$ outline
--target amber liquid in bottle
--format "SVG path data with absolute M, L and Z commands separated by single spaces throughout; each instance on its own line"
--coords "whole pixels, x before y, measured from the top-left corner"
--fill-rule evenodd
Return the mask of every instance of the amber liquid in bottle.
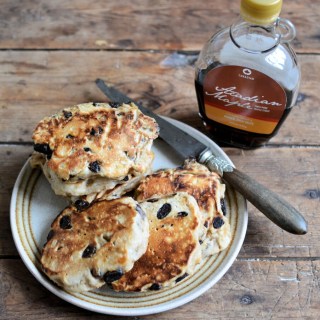
M 208 71 L 219 65 L 215 64 L 210 66 L 205 70 L 200 71 L 195 81 L 195 86 L 199 109 L 199 114 L 208 132 L 210 137 L 215 141 L 219 142 L 222 144 L 230 145 L 241 148 L 245 149 L 249 149 L 259 147 L 264 145 L 276 134 L 286 118 L 292 109 L 293 101 L 293 92 L 284 88 L 286 94 L 287 100 L 286 107 L 281 118 L 273 132 L 269 134 L 262 134 L 250 132 L 235 128 L 219 123 L 208 118 L 205 111 L 204 100 L 204 95 L 203 84 L 204 78 Z
M 266 144 L 271 138 L 275 136 L 295 104 L 297 98 L 300 79 L 300 71 L 295 54 L 288 43 L 291 33 L 287 38 L 278 31 L 278 26 L 285 23 L 289 30 L 295 28 L 283 18 L 267 26 L 254 25 L 240 19 L 229 28 L 222 29 L 207 42 L 201 52 L 196 63 L 195 86 L 199 109 L 199 114 L 212 139 L 219 144 L 225 144 L 246 149 L 258 147 Z

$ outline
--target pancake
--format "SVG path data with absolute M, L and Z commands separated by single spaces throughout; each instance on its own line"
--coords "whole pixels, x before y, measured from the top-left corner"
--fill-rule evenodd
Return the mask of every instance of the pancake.
M 46 243 L 43 248 L 41 260 L 42 268 L 46 275 L 57 284 L 67 290 L 81 292 L 98 288 L 117 279 L 132 268 L 134 263 L 145 253 L 148 245 L 149 231 L 148 221 L 144 212 L 135 200 L 129 197 L 108 201 L 98 201 L 90 206 L 78 201 L 75 206 L 69 206 L 61 212 L 52 224 Z
M 149 202 L 147 201 L 140 204 L 147 216 L 149 223 L 149 230 L 150 236 L 146 253 L 136 262 L 131 270 L 123 275 L 120 279 L 112 283 L 113 289 L 117 291 L 135 291 L 158 290 L 162 288 L 175 285 L 176 282 L 180 281 L 185 277 L 193 273 L 197 265 L 201 260 L 201 251 L 199 241 L 199 208 L 194 198 L 186 193 L 177 193 L 176 195 Z
M 125 185 L 132 178 L 139 177 L 140 179 L 150 170 L 154 156 L 151 148 L 153 141 L 158 135 L 158 127 L 154 119 L 142 114 L 136 105 L 132 103 L 119 105 L 110 103 L 88 103 L 66 108 L 53 116 L 44 118 L 36 127 L 33 134 L 34 150 L 31 161 L 32 166 L 40 166 L 56 194 L 71 197 L 77 197 L 114 189 L 119 184 Z
M 187 160 L 183 167 L 173 169 L 161 170 L 148 176 L 142 180 L 136 191 L 136 198 L 139 203 L 149 199 L 157 199 L 174 194 L 178 192 L 186 192 L 195 198 L 200 210 L 200 218 L 201 228 L 200 241 L 202 244 L 203 256 L 208 256 L 219 252 L 227 247 L 231 240 L 231 235 L 229 222 L 227 217 L 223 211 L 224 207 L 224 200 L 225 186 L 222 182 L 220 176 L 214 172 L 212 172 L 203 165 L 199 164 L 194 160 Z
M 98 200 L 110 200 L 119 198 L 135 189 L 139 184 L 142 179 L 143 179 L 145 175 L 141 175 L 135 176 L 128 175 L 128 177 L 125 181 L 121 181 L 112 189 L 108 190 L 104 190 L 98 193 L 94 193 L 77 197 L 70 197 L 70 200 L 73 202 L 80 200 L 85 201 L 89 203 L 91 203 Z M 152 172 L 149 169 L 147 173 L 148 173 Z

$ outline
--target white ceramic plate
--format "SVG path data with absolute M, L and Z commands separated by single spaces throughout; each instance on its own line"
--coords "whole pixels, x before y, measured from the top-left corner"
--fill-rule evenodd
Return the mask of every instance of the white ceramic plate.
M 116 293 L 106 287 L 90 292 L 80 293 L 67 292 L 58 287 L 43 274 L 40 267 L 40 254 L 52 221 L 67 204 L 66 200 L 54 194 L 42 173 L 38 170 L 31 169 L 28 161 L 22 169 L 15 184 L 11 201 L 11 228 L 17 249 L 24 263 L 36 279 L 49 290 L 62 299 L 80 307 L 96 312 L 107 314 L 129 316 L 146 315 L 165 311 L 182 305 L 198 297 L 216 283 L 228 270 L 236 258 L 242 245 L 246 231 L 248 218 L 245 199 L 227 185 L 226 198 L 227 215 L 229 219 L 233 236 L 230 246 L 225 250 L 205 260 L 196 273 L 180 282 L 172 288 L 144 293 Z M 154 169 L 174 167 L 181 165 L 184 161 L 177 155 L 159 138 L 154 144 L 155 160 Z M 166 119 L 172 123 L 190 134 L 211 148 L 215 154 L 232 163 L 225 153 L 213 142 L 203 134 L 191 127 L 176 120 Z

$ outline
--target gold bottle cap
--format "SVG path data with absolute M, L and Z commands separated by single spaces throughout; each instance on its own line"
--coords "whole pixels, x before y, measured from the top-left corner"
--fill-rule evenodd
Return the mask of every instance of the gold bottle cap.
M 241 0 L 240 13 L 243 19 L 251 23 L 254 23 L 260 25 L 267 25 L 273 23 L 278 17 L 280 13 L 282 5 L 282 0 Z

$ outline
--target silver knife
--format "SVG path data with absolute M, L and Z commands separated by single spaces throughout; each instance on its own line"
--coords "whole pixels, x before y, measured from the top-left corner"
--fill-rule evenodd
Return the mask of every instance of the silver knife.
M 288 232 L 295 234 L 307 234 L 307 223 L 303 216 L 292 206 L 287 202 L 276 194 L 259 183 L 244 173 L 233 167 L 223 159 L 215 156 L 209 148 L 199 141 L 188 134 L 133 100 L 113 87 L 106 85 L 102 79 L 97 79 L 96 84 L 105 95 L 114 102 L 123 103 L 131 101 L 135 103 L 143 113 L 155 119 L 159 126 L 160 130 L 160 137 L 185 159 L 190 158 L 194 158 L 200 163 L 204 164 L 212 171 L 218 172 L 223 178 L 226 181 L 272 221 L 277 225 Z

